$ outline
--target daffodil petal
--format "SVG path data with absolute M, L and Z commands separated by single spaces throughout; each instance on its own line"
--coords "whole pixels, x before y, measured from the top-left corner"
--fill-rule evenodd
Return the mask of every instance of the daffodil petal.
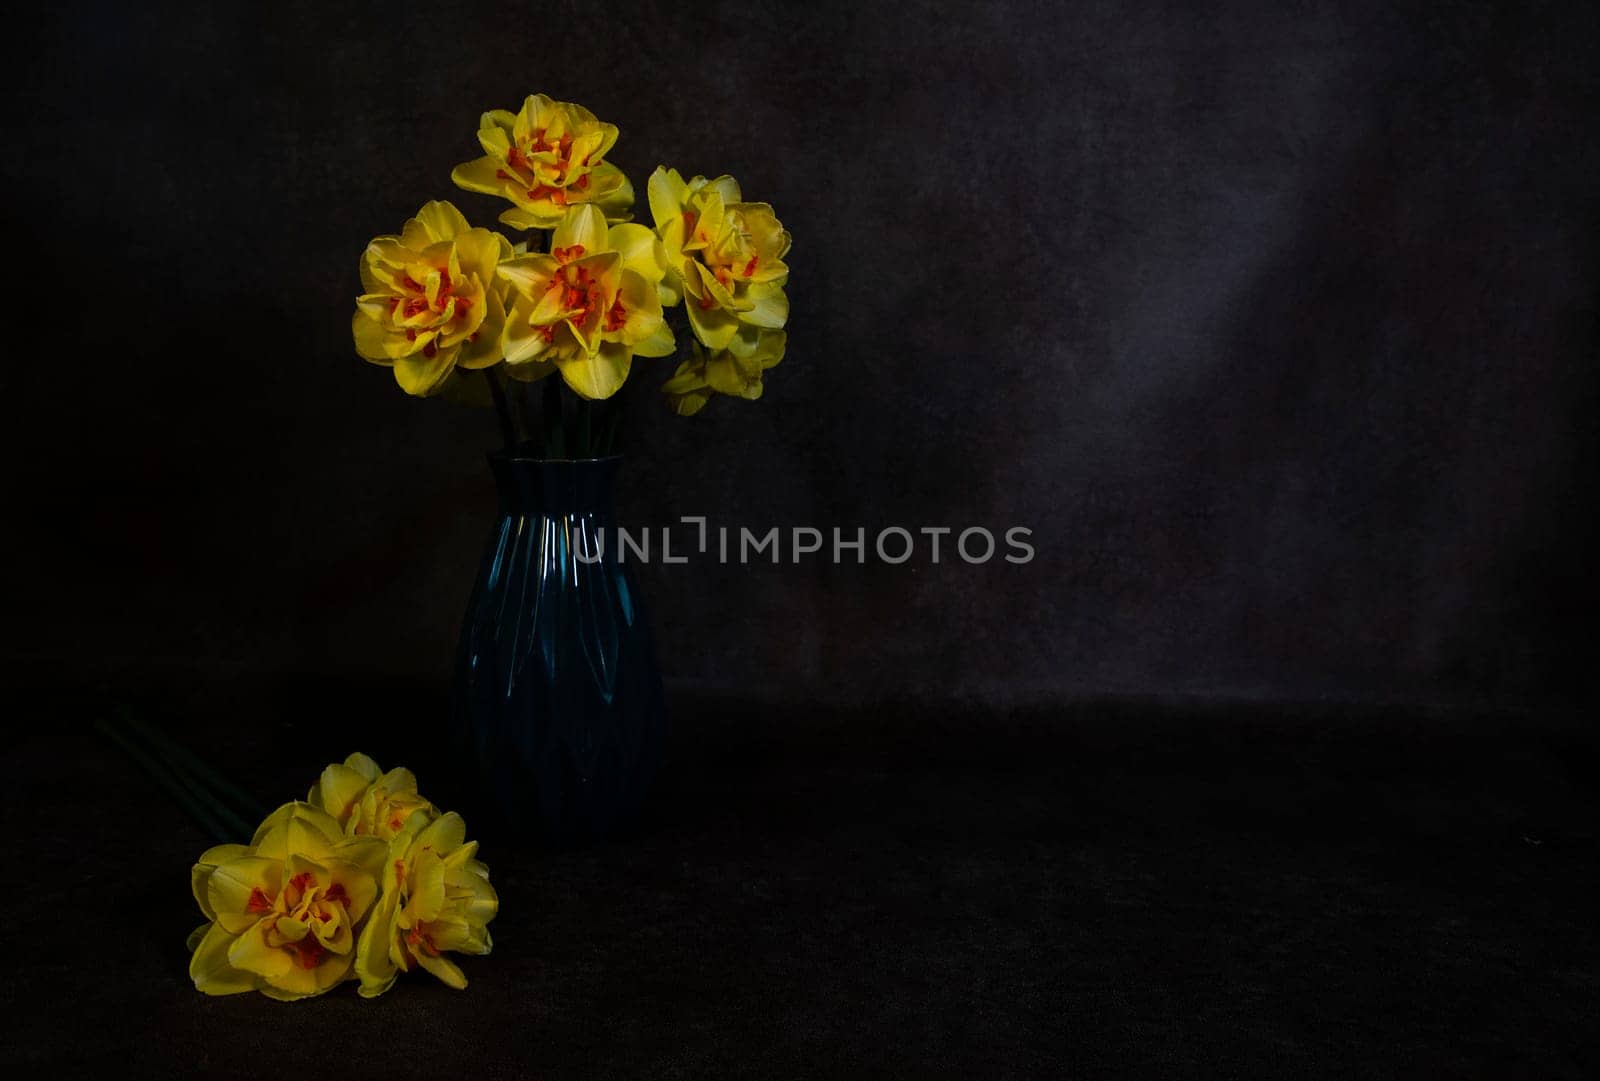
M 789 308 L 787 297 L 781 287 L 767 283 L 751 285 L 746 295 L 755 304 L 749 310 L 739 313 L 738 318 L 745 323 L 765 328 L 782 328 L 788 320 Z
M 586 204 L 571 208 L 553 234 L 551 240 L 552 250 L 579 247 L 583 253 L 594 254 L 607 249 L 607 228 L 604 215 L 598 207 Z
M 471 227 L 461 212 L 450 202 L 443 200 L 434 200 L 424 205 L 419 211 L 416 218 L 427 229 L 429 237 L 435 242 L 450 240 L 469 231 Z M 419 245 L 407 245 L 415 248 Z
M 455 812 L 448 812 L 431 823 L 416 836 L 415 844 L 422 850 L 433 852 L 442 858 L 461 847 L 465 841 L 466 825 L 461 815 Z
M 635 355 L 654 358 L 669 356 L 676 352 L 676 342 L 670 326 L 663 320 L 657 324 L 656 328 L 649 336 L 633 345 Z
M 593 400 L 609 398 L 623 385 L 630 370 L 632 351 L 624 347 L 615 347 L 603 342 L 595 353 L 574 358 L 557 358 L 555 362 L 568 386 L 582 397 Z
M 426 397 L 438 392 L 452 371 L 454 357 L 441 352 L 433 358 L 428 358 L 419 353 L 396 359 L 394 363 L 395 379 L 402 389 L 413 396 Z
M 506 316 L 499 294 L 490 292 L 485 299 L 487 310 L 483 321 L 463 345 L 456 363 L 462 368 L 474 370 L 490 367 L 502 358 L 501 341 Z
M 385 366 L 392 365 L 387 345 L 388 332 L 365 312 L 358 309 L 352 318 L 352 330 L 355 347 L 358 355 L 367 360 Z
M 189 966 L 189 975 L 196 989 L 207 995 L 220 996 L 242 993 L 255 990 L 258 982 L 253 974 L 238 970 L 227 960 L 234 937 L 216 925 L 212 925 L 194 950 Z
M 233 940 L 229 946 L 227 955 L 228 963 L 235 969 L 270 979 L 281 978 L 294 968 L 294 962 L 287 951 L 268 945 L 266 921 L 262 921 Z
M 714 350 L 726 348 L 738 330 L 738 321 L 735 316 L 718 308 L 703 309 L 698 302 L 691 301 L 685 305 L 691 326 L 697 338 L 707 347 Z
M 669 221 L 681 221 L 681 215 L 687 194 L 687 189 L 683 179 L 677 170 L 658 166 L 647 181 L 647 197 L 654 225 L 659 229 Z
M 271 900 L 280 890 L 282 866 L 281 861 L 253 856 L 247 856 L 230 860 L 216 867 L 206 881 L 207 901 L 218 923 L 230 934 L 239 934 L 254 926 L 268 909 Z
M 455 963 L 442 956 L 431 955 L 424 952 L 417 955 L 417 960 L 420 965 L 448 986 L 458 990 L 465 989 L 467 985 L 466 977 Z

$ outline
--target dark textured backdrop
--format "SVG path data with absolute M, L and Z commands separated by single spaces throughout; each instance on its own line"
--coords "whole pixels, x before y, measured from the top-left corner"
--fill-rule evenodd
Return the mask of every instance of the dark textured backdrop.
M 347 327 L 362 244 L 440 196 L 487 224 L 499 207 L 450 187 L 450 166 L 474 155 L 477 114 L 540 90 L 585 104 L 623 129 L 614 157 L 639 183 L 656 163 L 736 176 L 795 233 L 789 354 L 758 405 L 721 400 L 689 422 L 663 413 L 645 362 L 633 398 L 624 518 L 656 525 L 695 512 L 734 526 L 1031 525 L 1039 557 L 1030 566 L 653 568 L 648 576 L 667 674 L 679 682 L 768 698 L 1044 700 L 1091 692 L 1539 703 L 1582 695 L 1593 637 L 1568 628 L 1591 611 L 1587 482 L 1594 458 L 1597 165 L 1593 120 L 1595 17 L 1591 5 L 1329 3 L 1174 3 L 479 5 L 450 1 L 417 6 L 88 4 L 39 10 L 9 32 L 6 176 L 11 325 L 3 381 L 9 466 L 6 661 L 36 678 L 267 672 L 444 677 L 490 508 L 488 418 L 452 404 L 413 401 L 352 354 Z

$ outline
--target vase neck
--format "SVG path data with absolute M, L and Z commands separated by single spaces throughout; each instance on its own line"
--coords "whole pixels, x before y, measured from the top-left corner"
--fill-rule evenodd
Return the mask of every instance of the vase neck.
M 621 457 L 569 460 L 546 460 L 516 457 L 500 452 L 488 455 L 496 483 L 502 512 L 509 515 L 559 517 L 578 515 L 610 517 L 614 516 L 614 486 Z

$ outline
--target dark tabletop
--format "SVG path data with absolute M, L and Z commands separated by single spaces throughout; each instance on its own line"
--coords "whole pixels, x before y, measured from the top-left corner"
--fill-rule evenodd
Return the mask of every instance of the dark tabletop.
M 188 866 L 209 841 L 139 770 L 86 727 L 106 698 L 23 725 L 5 755 L 5 821 L 13 859 L 0 1012 L 7 1030 L 0 1065 L 100 1077 L 605 1077 L 1594 1077 L 1600 1070 L 1600 874 L 1594 740 L 1542 718 L 1123 702 L 1009 713 L 901 708 L 835 712 L 678 699 L 672 762 L 637 833 L 583 849 L 541 852 L 491 833 L 481 849 L 502 899 L 492 957 L 464 959 L 470 987 L 458 993 L 416 973 L 373 1002 L 346 985 L 319 999 L 285 1006 L 256 995 L 206 999 L 187 981 L 184 936 L 202 920 L 189 895 Z M 150 696 L 134 702 L 267 800 L 300 795 L 323 764 L 358 748 L 414 769 L 437 800 L 439 695 L 432 690 L 245 683 Z

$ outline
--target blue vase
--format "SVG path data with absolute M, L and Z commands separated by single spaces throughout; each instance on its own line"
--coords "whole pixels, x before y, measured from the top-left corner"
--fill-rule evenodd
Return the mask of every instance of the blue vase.
M 614 833 L 634 821 L 664 757 L 666 720 L 661 681 L 645 611 L 630 568 L 619 559 L 614 502 L 615 480 L 621 459 L 545 460 L 508 451 L 489 455 L 500 504 L 462 629 L 452 698 L 458 748 L 470 783 L 517 833 L 561 844 Z

